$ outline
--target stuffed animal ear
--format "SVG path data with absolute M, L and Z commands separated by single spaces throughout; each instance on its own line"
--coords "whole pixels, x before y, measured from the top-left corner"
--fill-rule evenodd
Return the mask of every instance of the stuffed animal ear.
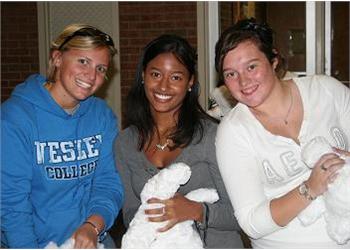
M 314 138 L 302 147 L 302 150 L 301 155 L 302 159 L 309 168 L 313 168 L 314 166 L 321 156 L 327 153 L 333 152 L 333 150 L 331 146 L 327 140 L 323 137 L 319 136 Z

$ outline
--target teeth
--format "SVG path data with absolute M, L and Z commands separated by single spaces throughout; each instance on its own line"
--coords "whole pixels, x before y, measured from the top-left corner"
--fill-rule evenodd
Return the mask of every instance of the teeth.
M 76 79 L 76 81 L 77 85 L 83 88 L 88 89 L 86 88 L 91 88 L 92 86 L 92 85 L 83 81 L 79 79 Z
M 171 98 L 171 96 L 169 95 L 155 93 L 155 96 L 160 99 L 165 100 L 167 100 Z

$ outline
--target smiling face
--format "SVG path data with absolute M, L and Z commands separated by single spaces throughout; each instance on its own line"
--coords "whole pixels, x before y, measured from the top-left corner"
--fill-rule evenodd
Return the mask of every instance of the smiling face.
M 107 47 L 101 47 L 87 50 L 70 49 L 64 52 L 58 51 L 54 51 L 53 54 L 54 61 L 57 71 L 55 79 L 55 83 L 50 91 L 53 97 L 58 103 L 60 105 L 65 108 L 69 107 L 73 107 L 83 100 L 94 94 L 102 85 L 110 62 L 110 54 Z
M 226 85 L 235 99 L 251 108 L 255 108 L 264 103 L 264 102 L 272 92 L 278 80 L 274 72 L 274 70 L 277 65 L 277 60 L 274 60 L 271 65 L 264 53 L 260 51 L 256 44 L 249 40 L 248 40 L 241 43 L 235 48 L 227 53 L 223 61 L 223 76 Z
M 152 59 L 147 65 L 143 73 L 145 93 L 150 103 L 151 112 L 154 114 L 157 112 L 162 113 L 169 113 L 174 114 L 180 108 L 189 88 L 193 85 L 193 77 L 182 63 L 171 53 L 163 53 Z

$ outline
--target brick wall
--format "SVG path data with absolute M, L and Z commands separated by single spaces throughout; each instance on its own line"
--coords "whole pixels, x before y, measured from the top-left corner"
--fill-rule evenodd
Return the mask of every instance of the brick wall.
M 164 33 L 174 33 L 180 35 L 189 40 L 189 41 L 195 48 L 197 44 L 197 28 L 196 2 L 119 2 L 120 34 L 121 89 L 122 103 L 125 103 L 127 93 L 133 82 L 134 77 L 138 60 L 143 47 L 151 40 Z M 125 105 L 122 105 L 122 114 L 125 115 Z
M 133 81 L 137 64 L 142 48 L 152 39 L 164 33 L 174 33 L 185 37 L 195 48 L 197 45 L 197 28 L 196 2 L 119 2 L 120 34 L 121 87 L 122 105 L 122 112 L 125 113 L 125 101 L 127 93 Z M 2 34 L 1 41 L 1 101 L 6 100 L 9 96 L 15 85 L 21 82 L 29 75 L 39 71 L 38 44 L 37 11 L 35 2 L 3 2 L 1 5 L 1 29 Z
M 1 5 L 1 102 L 5 101 L 9 96 L 15 86 L 31 74 L 39 71 L 38 39 L 37 16 L 37 7 L 36 2 L 2 2 Z

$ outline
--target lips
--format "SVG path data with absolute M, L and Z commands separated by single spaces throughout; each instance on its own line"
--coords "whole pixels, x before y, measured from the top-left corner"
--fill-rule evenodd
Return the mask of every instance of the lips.
M 76 79 L 75 81 L 78 86 L 82 88 L 87 89 L 92 87 L 92 85 L 79 79 Z
M 245 89 L 241 90 L 242 94 L 247 95 L 251 95 L 257 90 L 258 86 L 259 85 L 255 85 L 247 88 L 243 88 Z

